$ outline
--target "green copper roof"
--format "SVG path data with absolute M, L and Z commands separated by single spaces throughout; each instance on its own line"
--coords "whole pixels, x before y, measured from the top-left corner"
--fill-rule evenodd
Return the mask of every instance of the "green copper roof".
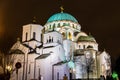
M 87 41 L 96 42 L 94 38 L 95 37 L 89 36 L 80 36 L 78 39 L 78 41 Z
M 57 13 L 53 15 L 49 18 L 47 22 L 50 22 L 62 20 L 70 20 L 68 21 L 78 22 L 73 16 L 67 13 L 61 12 L 62 13 Z

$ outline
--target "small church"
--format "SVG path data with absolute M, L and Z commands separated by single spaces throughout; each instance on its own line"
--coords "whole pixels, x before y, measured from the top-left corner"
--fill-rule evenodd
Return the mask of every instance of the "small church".
M 64 80 L 63 78 L 66 76 L 68 80 L 73 79 L 93 79 L 91 80 L 99 79 L 102 74 L 105 77 L 111 75 L 111 61 L 109 53 L 108 54 L 105 50 L 103 51 L 99 51 L 98 44 L 94 37 L 90 34 L 86 34 L 85 32 L 81 31 L 81 26 L 78 22 L 75 17 L 68 13 L 64 12 L 62 6 L 61 8 L 61 12 L 56 13 L 49 17 L 44 26 L 35 23 L 37 21 L 33 20 L 34 23 L 30 24 L 24 25 L 22 27 L 22 39 L 16 39 L 18 40 L 14 43 L 9 52 L 9 57 L 8 59 L 9 61 L 8 65 L 10 65 L 12 69 L 11 68 L 10 74 L 11 72 L 10 80 Z

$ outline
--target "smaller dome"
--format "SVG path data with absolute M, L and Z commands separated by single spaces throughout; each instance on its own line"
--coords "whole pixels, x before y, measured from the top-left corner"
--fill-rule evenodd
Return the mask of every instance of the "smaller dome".
M 77 41 L 79 42 L 80 41 L 85 41 L 90 42 L 88 41 L 92 42 L 96 42 L 97 41 L 93 38 L 95 37 L 89 36 L 80 36 Z
M 49 18 L 47 22 L 51 22 L 56 21 L 66 20 L 76 22 L 78 23 L 78 21 L 71 15 L 67 13 L 61 12 L 59 13 L 57 13 L 53 15 Z

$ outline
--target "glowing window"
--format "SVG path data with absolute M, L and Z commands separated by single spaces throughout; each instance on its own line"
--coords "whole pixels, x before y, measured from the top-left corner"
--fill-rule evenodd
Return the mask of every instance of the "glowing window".
M 68 38 L 71 39 L 72 39 L 72 36 L 70 32 L 69 31 Z

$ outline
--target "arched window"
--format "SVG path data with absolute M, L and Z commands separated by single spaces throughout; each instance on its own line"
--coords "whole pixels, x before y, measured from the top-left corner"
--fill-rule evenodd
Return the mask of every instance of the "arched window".
M 33 31 L 33 39 L 35 39 L 36 35 L 35 31 L 34 33 Z
M 31 64 L 29 64 L 29 73 L 28 71 L 29 75 L 31 71 Z
M 66 23 L 63 23 L 63 26 L 66 26 Z
M 27 41 L 28 33 L 26 31 L 25 41 Z
M 63 39 L 67 38 L 66 37 L 65 33 L 63 31 L 62 33 Z
M 71 39 L 72 41 L 72 35 L 69 31 L 68 35 L 68 39 Z
M 52 38 L 52 43 L 53 41 L 53 36 Z
M 50 24 L 49 29 L 51 29 L 51 25 Z
M 47 38 L 47 42 L 48 44 L 48 40 Z
M 58 23 L 58 27 L 60 27 L 60 23 Z
M 75 28 L 77 29 L 77 24 Z
M 55 28 L 55 22 L 53 25 L 53 32 Z
M 69 26 L 70 26 L 70 23 L 66 24 Z
M 42 43 L 43 40 L 43 35 L 42 33 L 40 39 Z
M 49 43 L 51 43 L 51 36 L 49 36 Z
M 72 24 L 73 29 L 74 28 L 74 24 Z
M 88 45 L 87 48 L 93 48 L 93 46 L 92 45 Z
M 83 49 L 85 49 L 85 45 L 83 45 Z
M 80 44 L 79 46 L 79 50 L 81 48 Z

